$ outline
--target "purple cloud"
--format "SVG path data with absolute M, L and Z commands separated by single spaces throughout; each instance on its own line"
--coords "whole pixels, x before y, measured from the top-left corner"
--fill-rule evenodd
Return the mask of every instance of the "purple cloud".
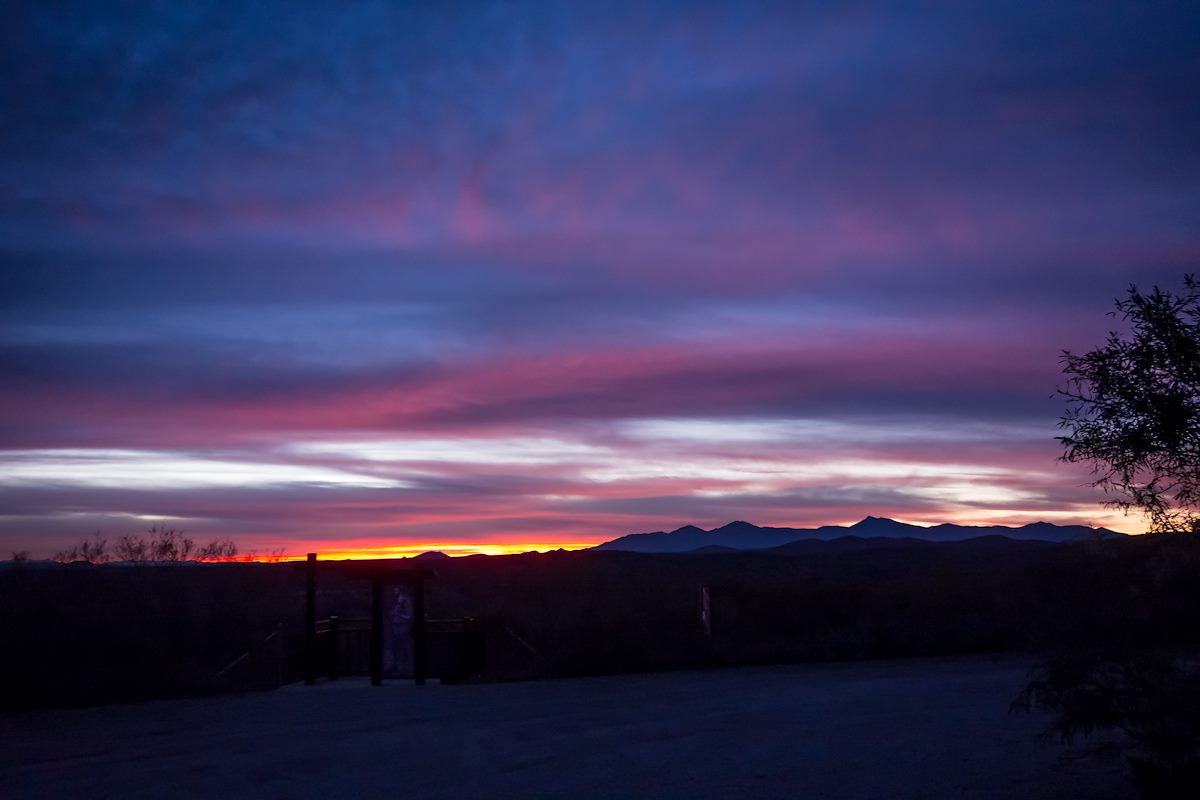
M 910 12 L 884 5 L 659 3 L 597 6 L 483 4 L 461 11 L 391 4 L 227 7 L 159 3 L 132 14 L 82 3 L 64 10 L 18 9 L 2 35 L 0 93 L 19 113 L 0 133 L 0 285 L 0 542 L 41 552 L 96 528 L 119 530 L 159 518 L 253 542 L 516 540 L 577 542 L 631 530 L 745 519 L 809 525 L 883 513 L 916 520 L 1107 520 L 1081 474 L 1054 462 L 1059 350 L 1094 346 L 1113 322 L 1102 315 L 1129 282 L 1171 284 L 1200 257 L 1200 103 L 1197 11 L 996 3 Z

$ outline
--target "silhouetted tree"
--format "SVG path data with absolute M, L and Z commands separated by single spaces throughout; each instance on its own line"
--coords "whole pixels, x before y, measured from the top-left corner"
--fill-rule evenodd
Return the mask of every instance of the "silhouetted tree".
M 1082 355 L 1064 351 L 1062 359 L 1069 384 L 1058 392 L 1067 398 L 1067 412 L 1060 420 L 1063 461 L 1090 463 L 1096 477 L 1093 484 L 1109 494 L 1108 505 L 1145 512 L 1153 531 L 1200 531 L 1200 284 L 1189 274 L 1180 293 L 1157 288 L 1145 295 L 1132 285 L 1111 314 L 1128 323 L 1128 331 L 1110 331 L 1104 346 Z M 1122 651 L 1079 653 L 1050 660 L 1035 669 L 1030 683 L 1013 704 L 1014 709 L 1042 708 L 1056 715 L 1052 727 L 1064 740 L 1101 731 L 1120 734 L 1121 745 L 1134 751 L 1129 759 L 1140 791 L 1145 798 L 1200 798 L 1200 669 L 1193 655 L 1128 649 Z
M 1109 505 L 1145 512 L 1154 531 L 1200 530 L 1200 384 L 1200 286 L 1190 274 L 1178 294 L 1156 288 L 1147 295 L 1130 285 L 1126 299 L 1116 301 L 1116 313 L 1131 327 L 1127 333 L 1111 331 L 1104 346 L 1082 355 L 1064 351 L 1062 359 L 1069 384 L 1058 392 L 1067 398 L 1068 407 L 1059 424 L 1067 433 L 1057 439 L 1064 445 L 1064 461 L 1090 463 L 1096 476 L 1094 484 L 1110 495 Z

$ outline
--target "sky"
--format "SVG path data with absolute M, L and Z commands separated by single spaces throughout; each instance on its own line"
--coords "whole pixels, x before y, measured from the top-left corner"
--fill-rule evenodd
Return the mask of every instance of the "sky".
M 0 558 L 21 549 L 39 558 L 97 531 L 110 538 L 165 524 L 200 539 L 231 535 L 245 551 L 482 552 L 583 545 L 631 532 L 748 521 L 791 526 L 850 523 L 869 514 L 920 523 L 1086 523 L 1139 532 L 1145 523 L 1104 508 L 1084 466 L 1059 463 L 1061 351 L 1095 348 L 1119 321 L 1105 315 L 1129 284 L 1178 286 L 1200 253 L 1200 10 L 1187 2 L 646 3 L 17 3 L 0 37 L 0 385 Z

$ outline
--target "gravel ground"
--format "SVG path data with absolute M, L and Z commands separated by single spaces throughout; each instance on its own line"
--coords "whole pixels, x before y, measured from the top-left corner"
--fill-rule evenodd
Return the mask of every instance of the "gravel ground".
M 1134 793 L 1121 757 L 1064 758 L 1061 744 L 1040 736 L 1047 719 L 1037 714 L 1008 714 L 1008 703 L 1023 684 L 1027 663 L 1017 659 L 964 658 L 755 668 L 484 685 L 415 687 L 403 682 L 372 689 L 364 680 L 346 679 L 313 687 L 289 686 L 277 692 L 0 716 L 0 796 L 7 798 L 532 798 L 920 798 L 1132 798 Z

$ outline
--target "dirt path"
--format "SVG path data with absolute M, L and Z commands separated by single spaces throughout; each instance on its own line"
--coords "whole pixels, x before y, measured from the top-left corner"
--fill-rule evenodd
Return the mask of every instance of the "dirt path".
M 1023 683 L 1024 662 L 977 658 L 780 667 L 490 685 L 412 687 L 402 683 L 374 689 L 356 680 L 249 695 L 64 711 L 11 714 L 0 717 L 0 794 L 7 798 L 474 798 L 793 798 L 1129 798 L 1134 795 L 1121 760 L 1064 760 L 1058 743 L 1040 738 L 1044 717 L 1007 714 L 1008 702 Z

